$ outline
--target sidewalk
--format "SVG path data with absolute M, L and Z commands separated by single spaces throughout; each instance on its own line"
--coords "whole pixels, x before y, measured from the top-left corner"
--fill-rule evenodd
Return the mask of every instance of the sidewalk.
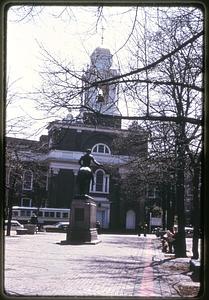
M 183 282 L 189 286 L 190 295 L 192 286 L 193 296 L 198 294 L 199 284 L 192 282 L 189 275 L 189 264 L 190 258 L 178 259 L 172 259 L 164 255 L 161 251 L 160 241 L 153 235 L 147 235 L 147 237 L 139 237 L 136 235 L 119 235 L 103 234 L 98 236 L 102 242 L 96 245 L 61 245 L 60 242 L 66 239 L 66 234 L 62 233 L 47 233 L 43 232 L 36 235 L 15 235 L 5 238 L 5 279 L 4 284 L 7 295 L 42 296 L 140 296 L 150 297 L 152 296 L 165 297 L 179 297 L 182 295 L 181 286 Z

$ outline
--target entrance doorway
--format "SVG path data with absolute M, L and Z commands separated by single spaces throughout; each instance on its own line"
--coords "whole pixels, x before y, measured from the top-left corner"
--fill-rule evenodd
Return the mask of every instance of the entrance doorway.
M 136 225 L 135 227 L 136 223 L 136 215 L 134 211 L 132 210 L 128 210 L 126 214 L 126 229 L 135 229 Z
M 97 210 L 96 218 L 97 219 L 95 220 L 100 222 L 101 228 L 105 228 L 106 227 L 105 224 L 106 226 L 105 221 L 105 211 L 101 210 Z

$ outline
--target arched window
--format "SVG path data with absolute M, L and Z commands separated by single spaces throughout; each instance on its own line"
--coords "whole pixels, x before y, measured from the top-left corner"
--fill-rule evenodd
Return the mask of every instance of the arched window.
M 97 144 L 93 147 L 92 152 L 95 153 L 106 154 L 110 154 L 111 152 L 109 147 L 105 144 L 100 143 L 98 144 Z
M 109 175 L 104 172 L 103 170 L 99 169 L 95 172 L 94 176 L 94 180 L 95 184 L 93 185 L 91 185 L 91 192 L 104 193 L 109 193 Z
M 23 179 L 23 190 L 32 190 L 33 184 L 33 172 L 29 170 L 25 171 L 24 170 Z

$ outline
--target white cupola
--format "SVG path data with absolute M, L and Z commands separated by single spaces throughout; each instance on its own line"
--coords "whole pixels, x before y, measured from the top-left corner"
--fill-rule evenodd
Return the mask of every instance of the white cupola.
M 118 83 L 111 84 L 111 82 L 104 83 L 100 82 L 106 79 L 112 78 L 120 74 L 116 70 L 111 68 L 112 64 L 112 55 L 109 49 L 105 48 L 97 47 L 93 52 L 90 57 L 91 62 L 89 68 L 85 72 L 83 78 L 84 88 L 84 97 L 83 101 L 87 111 L 88 109 L 108 115 L 120 115 L 118 108 Z

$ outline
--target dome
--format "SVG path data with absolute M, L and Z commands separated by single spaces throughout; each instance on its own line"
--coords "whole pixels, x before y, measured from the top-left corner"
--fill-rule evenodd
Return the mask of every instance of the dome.
M 92 57 L 100 55 L 103 55 L 112 56 L 110 50 L 107 48 L 105 48 L 97 47 L 93 52 L 91 56 Z
M 92 65 L 98 69 L 110 69 L 110 68 L 112 65 L 112 55 L 109 49 L 105 48 L 97 47 L 93 52 L 90 58 L 91 58 L 91 61 Z

